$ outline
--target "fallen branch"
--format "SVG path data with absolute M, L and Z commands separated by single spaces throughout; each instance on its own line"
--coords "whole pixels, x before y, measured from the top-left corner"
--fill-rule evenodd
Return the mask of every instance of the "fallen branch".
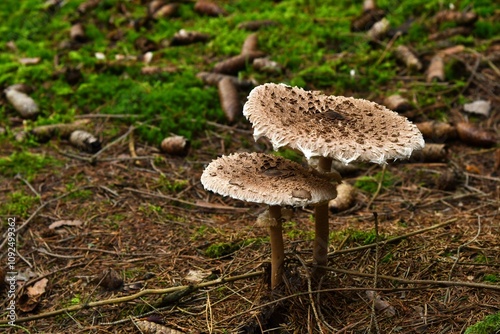
M 494 285 L 478 283 L 474 283 L 457 281 L 445 281 L 423 280 L 413 280 L 390 276 L 378 274 L 376 278 L 381 279 L 390 280 L 405 284 L 428 285 L 440 286 L 449 287 L 456 287 L 458 286 L 463 287 L 478 288 L 495 290 L 500 291 L 500 285 Z M 336 268 L 331 267 L 321 266 L 323 269 L 335 272 L 342 273 L 349 275 L 364 277 L 374 278 L 375 274 L 364 273 Z
M 259 276 L 263 275 L 264 271 L 260 271 L 228 277 L 198 284 L 199 285 L 187 285 L 161 289 L 146 289 L 134 294 L 122 297 L 108 299 L 82 304 L 75 305 L 65 308 L 26 317 L 16 319 L 16 324 L 30 321 L 52 317 L 70 312 L 73 312 L 105 305 L 118 304 L 131 301 L 147 295 L 159 295 L 182 291 L 183 290 L 187 290 L 193 292 L 202 288 L 226 283 Z M 0 320 L 0 325 L 7 324 L 10 320 Z

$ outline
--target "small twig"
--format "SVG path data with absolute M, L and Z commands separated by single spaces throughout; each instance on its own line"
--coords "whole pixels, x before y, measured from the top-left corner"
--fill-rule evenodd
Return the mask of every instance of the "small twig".
M 179 286 L 162 289 L 146 289 L 134 294 L 127 296 L 103 300 L 70 306 L 65 308 L 26 317 L 16 319 L 16 323 L 21 323 L 55 316 L 69 312 L 73 312 L 81 310 L 105 305 L 118 304 L 131 301 L 147 295 L 159 295 L 174 292 L 185 289 L 192 289 L 197 290 L 205 287 L 232 282 L 244 279 L 260 276 L 265 273 L 262 271 L 258 271 L 219 279 L 190 286 Z M 9 323 L 5 318 L 4 320 L 0 320 L 0 325 Z
M 422 280 L 416 280 L 402 279 L 402 278 L 384 275 L 378 275 L 378 278 L 381 279 L 390 280 L 405 284 L 429 285 L 433 285 L 449 287 L 454 287 L 459 286 L 463 287 L 478 288 L 495 290 L 500 291 L 500 286 L 496 285 L 491 285 L 487 284 L 466 282 L 454 281 L 444 281 Z M 331 267 L 321 266 L 326 270 L 342 273 L 350 275 L 363 277 L 374 278 L 375 274 L 364 273 L 336 268 Z
M 67 255 L 63 255 L 52 253 L 41 247 L 37 249 L 38 252 L 49 256 L 61 259 L 77 259 L 85 257 L 84 255 L 73 256 Z
M 375 250 L 374 273 L 373 286 L 376 290 L 378 282 L 378 270 L 379 250 L 378 241 L 379 237 L 378 228 L 378 216 L 377 212 L 373 212 L 374 219 L 375 241 L 376 246 Z M 376 306 L 375 304 L 377 299 L 375 291 L 374 293 L 374 297 L 372 300 L 371 316 L 370 325 L 370 333 L 373 326 L 375 327 L 377 334 L 381 332 L 378 323 L 376 319 Z
M 374 201 L 378 196 L 381 190 L 385 175 L 386 169 L 386 165 L 383 165 L 382 170 L 380 176 L 380 180 L 378 183 L 377 188 L 370 201 L 367 206 L 367 208 L 369 211 Z
M 375 63 L 374 66 L 376 66 L 380 64 L 385 57 L 385 56 L 396 40 L 397 38 L 401 36 L 401 33 L 399 32 L 398 31 L 386 45 L 382 53 L 379 58 Z
M 322 323 L 319 318 L 317 309 L 314 301 L 312 289 L 312 285 L 310 272 L 307 267 L 305 261 L 297 254 L 295 254 L 295 255 L 306 271 L 306 273 L 308 289 L 309 294 L 308 294 L 313 312 L 315 318 L 319 329 L 320 333 L 324 333 L 323 329 L 321 325 Z
M 31 184 L 18 173 L 14 178 L 20 180 L 26 184 L 35 195 L 41 199 L 41 195 L 37 192 Z
M 108 144 L 103 148 L 96 153 L 90 158 L 91 163 L 95 163 L 98 156 L 99 156 L 106 151 L 124 139 L 131 133 L 133 132 L 135 128 L 134 126 L 130 126 L 127 132 L 113 141 Z

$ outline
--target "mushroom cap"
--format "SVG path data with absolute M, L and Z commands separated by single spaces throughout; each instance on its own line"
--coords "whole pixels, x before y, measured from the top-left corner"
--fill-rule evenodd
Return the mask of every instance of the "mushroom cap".
M 425 143 L 421 133 L 416 126 L 405 118 L 379 104 L 366 100 L 340 96 L 328 96 L 316 91 L 307 91 L 301 88 L 278 84 L 268 83 L 256 87 L 250 93 L 242 113 L 253 124 L 255 141 L 264 135 L 270 139 L 275 150 L 283 146 L 302 151 L 307 159 L 314 157 L 326 157 L 338 160 L 346 164 L 354 160 L 375 162 L 381 164 L 389 159 L 408 158 L 414 149 L 422 149 Z
M 336 197 L 336 185 L 329 182 L 328 178 L 311 172 L 299 164 L 281 157 L 262 153 L 235 153 L 228 156 L 223 156 L 211 162 L 202 173 L 201 182 L 206 189 L 222 195 L 250 202 L 284 206 L 304 206 L 328 201 Z

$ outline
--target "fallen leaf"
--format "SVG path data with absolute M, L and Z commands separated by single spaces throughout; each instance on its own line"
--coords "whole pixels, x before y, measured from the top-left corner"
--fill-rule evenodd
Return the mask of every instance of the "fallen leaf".
M 45 293 L 48 281 L 48 278 L 43 278 L 35 283 L 33 286 L 27 288 L 26 293 L 22 294 L 19 299 L 19 306 L 20 310 L 24 312 L 28 312 L 32 311 L 36 308 L 40 301 L 40 297 Z

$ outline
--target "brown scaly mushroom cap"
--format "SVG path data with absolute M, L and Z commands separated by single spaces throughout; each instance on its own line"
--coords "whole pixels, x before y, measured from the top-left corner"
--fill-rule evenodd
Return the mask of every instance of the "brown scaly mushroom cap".
M 202 173 L 201 182 L 206 189 L 222 195 L 250 202 L 282 206 L 303 206 L 325 202 L 336 197 L 336 185 L 330 183 L 328 179 L 316 174 L 311 175 L 310 171 L 299 164 L 281 157 L 260 153 L 235 153 L 228 156 L 223 156 L 211 162 Z
M 253 88 L 243 109 L 244 116 L 253 124 L 255 141 L 264 135 L 270 139 L 275 150 L 285 145 L 301 151 L 308 158 L 321 156 L 335 159 L 347 164 L 353 160 L 385 163 L 387 159 L 408 158 L 413 150 L 423 148 L 425 143 L 421 133 L 416 126 L 405 118 L 381 105 L 362 99 L 338 96 L 328 96 L 316 91 L 307 91 L 301 88 L 278 84 L 269 83 Z

